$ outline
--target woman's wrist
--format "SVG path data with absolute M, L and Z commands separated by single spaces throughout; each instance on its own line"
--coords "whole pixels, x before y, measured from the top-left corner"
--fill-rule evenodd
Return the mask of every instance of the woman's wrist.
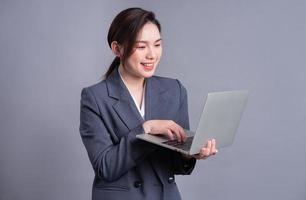
M 150 127 L 147 122 L 147 121 L 143 123 L 142 126 L 144 130 L 145 133 L 150 133 Z

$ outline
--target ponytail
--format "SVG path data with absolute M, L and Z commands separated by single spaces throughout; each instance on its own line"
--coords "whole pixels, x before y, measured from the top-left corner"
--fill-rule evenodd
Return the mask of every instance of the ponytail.
M 108 78 L 109 76 L 116 68 L 120 63 L 120 58 L 118 57 L 116 57 L 111 64 L 107 71 L 104 75 L 105 78 Z

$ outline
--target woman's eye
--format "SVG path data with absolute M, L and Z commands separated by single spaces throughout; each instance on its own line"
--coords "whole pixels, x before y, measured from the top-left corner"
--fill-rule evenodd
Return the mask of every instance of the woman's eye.
M 160 44 L 155 44 L 155 47 L 160 47 L 162 45 Z
M 137 46 L 137 49 L 144 49 L 146 47 L 144 46 Z

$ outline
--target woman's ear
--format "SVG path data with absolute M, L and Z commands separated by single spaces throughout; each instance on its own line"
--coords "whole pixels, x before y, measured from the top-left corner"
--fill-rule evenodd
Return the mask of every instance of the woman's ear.
M 123 49 L 121 45 L 119 45 L 117 41 L 113 41 L 111 44 L 111 48 L 113 53 L 118 57 L 121 58 L 123 54 Z

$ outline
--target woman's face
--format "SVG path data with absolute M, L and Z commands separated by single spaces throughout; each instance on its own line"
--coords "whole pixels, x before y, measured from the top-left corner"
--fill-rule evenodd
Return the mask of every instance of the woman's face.
M 148 22 L 150 23 L 145 24 L 143 28 L 140 31 L 137 37 L 133 52 L 127 59 L 123 67 L 126 74 L 135 78 L 147 78 L 153 76 L 156 68 L 160 60 L 162 52 L 161 39 L 160 33 L 158 28 L 155 24 Z

